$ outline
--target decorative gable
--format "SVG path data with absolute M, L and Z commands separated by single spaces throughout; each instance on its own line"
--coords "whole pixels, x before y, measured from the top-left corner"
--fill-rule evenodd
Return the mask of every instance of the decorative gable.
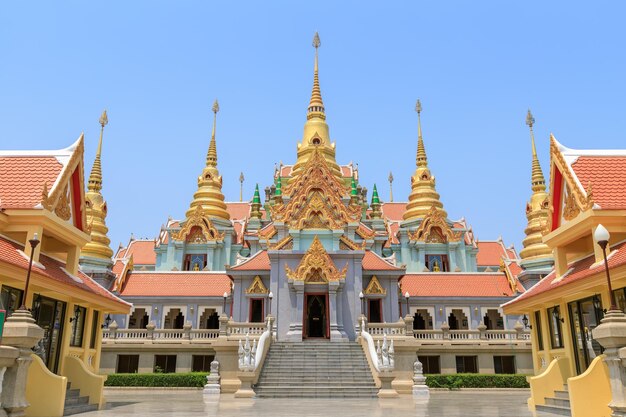
M 364 294 L 369 295 L 386 295 L 386 291 L 381 285 L 379 281 L 376 276 L 373 276 L 370 281 L 368 285 L 364 291 Z
M 254 279 L 250 286 L 245 290 L 246 294 L 267 294 L 270 292 L 269 291 L 265 286 L 260 276 L 256 275 Z
M 323 246 L 317 235 L 313 239 L 311 247 L 306 252 L 296 270 L 291 270 L 288 265 L 285 265 L 286 276 L 290 279 L 296 281 L 303 281 L 306 283 L 325 283 L 344 280 L 347 272 L 348 262 L 342 270 L 338 270 Z
M 177 241 L 186 241 L 189 243 L 202 243 L 220 241 L 224 241 L 224 233 L 217 230 L 209 218 L 205 217 L 201 205 L 198 205 L 183 226 L 181 230 L 172 234 L 172 238 Z
M 451 229 L 446 220 L 442 210 L 438 209 L 433 205 L 415 232 L 408 231 L 409 239 L 413 241 L 421 241 L 429 243 L 435 243 L 458 242 L 462 237 L 462 232 L 454 231 Z

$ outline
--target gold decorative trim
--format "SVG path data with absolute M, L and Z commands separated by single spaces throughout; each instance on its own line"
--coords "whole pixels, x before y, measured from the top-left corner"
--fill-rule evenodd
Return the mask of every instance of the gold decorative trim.
M 347 273 L 348 262 L 342 270 L 338 270 L 316 234 L 310 247 L 306 252 L 296 270 L 292 270 L 286 263 L 285 267 L 285 271 L 288 278 L 297 281 L 303 281 L 306 283 L 326 283 L 344 280 Z
M 288 235 L 282 239 L 274 244 L 275 245 L 270 245 L 270 249 L 274 250 L 289 249 L 293 249 L 293 240 L 292 236 Z
M 565 193 L 563 209 L 563 218 L 568 221 L 573 219 L 580 214 L 580 207 L 576 204 L 575 197 L 568 185 L 567 185 L 565 188 Z
M 209 218 L 206 218 L 203 213 L 202 207 L 198 205 L 190 217 L 189 217 L 180 231 L 172 233 L 172 239 L 178 241 L 189 240 L 189 236 L 192 238 L 191 243 L 202 243 L 219 241 L 223 241 L 225 234 L 217 230 Z M 194 227 L 200 228 L 195 230 Z
M 386 295 L 386 291 L 381 285 L 377 277 L 373 276 L 370 281 L 368 285 L 364 291 L 364 294 L 369 295 Z
M 350 239 L 347 236 L 343 235 L 341 236 L 340 237 L 340 249 L 343 250 L 361 250 L 362 248 L 355 242 Z
M 358 228 L 356 230 L 356 234 L 365 240 L 372 239 L 375 237 L 375 232 L 371 230 L 368 229 L 361 224 L 360 224 Z
M 456 242 L 461 240 L 462 236 L 462 232 L 458 231 L 453 231 L 447 223 L 442 210 L 438 209 L 433 205 L 415 232 L 408 231 L 409 240 L 414 241 L 421 241 L 431 243 L 437 243 Z
M 245 290 L 246 294 L 267 294 L 270 292 L 269 291 L 265 286 L 260 276 L 257 275 L 253 280 L 250 286 Z
M 267 231 L 261 230 L 259 230 L 258 235 L 259 239 L 268 240 L 270 239 L 277 234 L 277 230 L 274 226 L 270 226 Z
M 70 219 L 72 214 L 70 206 L 70 198 L 72 197 L 68 196 L 69 188 L 66 184 L 65 190 L 61 194 L 57 203 L 56 207 L 54 211 L 57 216 L 62 219 L 66 221 Z

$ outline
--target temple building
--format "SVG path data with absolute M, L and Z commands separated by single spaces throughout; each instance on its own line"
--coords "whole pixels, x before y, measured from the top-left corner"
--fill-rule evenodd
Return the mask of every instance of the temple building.
M 359 338 L 361 317 L 376 336 L 404 334 L 413 356 L 418 351 L 427 373 L 529 373 L 532 369 L 529 341 L 518 315 L 504 315 L 500 306 L 526 291 L 518 276 L 524 276 L 531 285 L 547 270 L 551 257 L 535 235 L 544 208 L 545 188 L 533 147 L 533 194 L 528 210 L 529 226 L 521 255 L 501 240 L 479 241 L 465 219 L 449 220 L 430 169 L 421 125 L 422 105 L 417 100 L 417 153 L 408 202 L 383 202 L 374 184 L 370 198 L 355 165 L 337 163 L 319 80 L 319 38 L 316 33 L 313 84 L 301 141 L 296 146 L 295 163 L 275 168 L 273 183 L 263 188 L 257 185 L 250 202 L 227 202 L 222 191 L 223 180 L 218 168 L 218 102 L 213 105 L 213 125 L 205 164 L 197 179 L 197 189 L 182 220 L 167 219 L 155 239 L 132 239 L 111 258 L 105 223 L 106 205 L 100 194 L 100 144 L 88 186 L 88 222 L 92 224 L 92 240 L 81 255 L 81 264 L 104 283 L 112 276 L 108 289 L 133 305 L 131 314 L 114 316 L 114 325 L 105 330 L 103 372 L 205 371 L 222 349 L 211 339 L 244 328 L 254 334 L 254 325 L 262 330 L 267 317 L 273 317 L 276 341 L 298 343 L 309 338 L 350 344 Z M 405 384 L 411 384 L 408 367 Z

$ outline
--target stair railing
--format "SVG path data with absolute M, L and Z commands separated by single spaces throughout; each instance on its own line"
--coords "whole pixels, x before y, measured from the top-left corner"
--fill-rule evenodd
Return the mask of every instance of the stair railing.
M 373 365 L 377 372 L 381 372 L 376 346 L 372 337 L 370 333 L 368 332 L 365 320 L 361 320 L 361 335 L 367 344 L 367 351 Z

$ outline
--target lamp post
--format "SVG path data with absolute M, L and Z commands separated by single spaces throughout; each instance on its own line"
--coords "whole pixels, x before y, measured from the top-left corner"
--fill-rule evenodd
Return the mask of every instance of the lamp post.
M 226 316 L 226 302 L 228 295 L 228 293 L 226 292 L 224 292 L 223 297 L 223 312 Z
M 359 296 L 361 304 L 361 315 L 364 315 L 364 293 L 361 291 L 359 294 Z
M 270 291 L 268 295 L 269 303 L 269 314 L 271 317 L 271 312 L 273 296 L 273 293 Z
M 19 310 L 26 310 L 26 299 L 28 295 L 29 286 L 34 254 L 35 248 L 39 245 L 40 241 L 38 238 L 38 234 L 34 232 L 33 238 L 29 240 L 31 247 L 31 251 L 27 275 L 24 292 L 22 299 L 22 303 Z
M 406 304 L 406 315 L 408 316 L 410 314 L 409 309 L 409 301 L 410 295 L 408 291 L 406 291 L 404 295 L 405 296 Z
M 608 311 L 618 310 L 615 299 L 615 296 L 613 292 L 611 282 L 607 259 L 606 250 L 610 238 L 610 234 L 606 228 L 603 225 L 599 224 L 596 229 L 594 233 L 594 238 L 599 246 L 601 247 L 603 254 L 605 269 L 610 300 L 611 305 Z

